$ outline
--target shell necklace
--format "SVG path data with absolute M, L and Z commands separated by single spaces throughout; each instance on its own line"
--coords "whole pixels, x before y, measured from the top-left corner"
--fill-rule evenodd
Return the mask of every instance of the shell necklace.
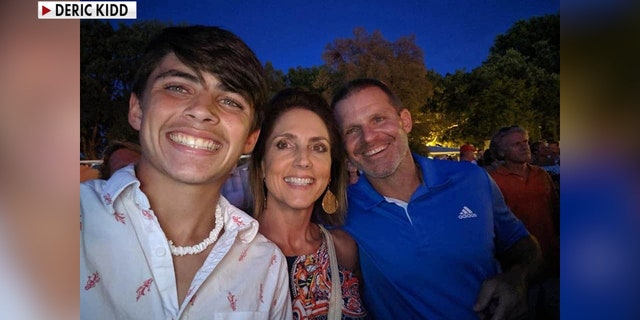
M 217 203 L 215 214 L 215 226 L 210 233 L 208 237 L 201 242 L 195 245 L 191 246 L 174 246 L 173 242 L 172 240 L 168 240 L 169 247 L 172 255 L 175 256 L 194 255 L 202 252 L 203 251 L 216 241 L 221 231 L 224 224 L 220 205 Z

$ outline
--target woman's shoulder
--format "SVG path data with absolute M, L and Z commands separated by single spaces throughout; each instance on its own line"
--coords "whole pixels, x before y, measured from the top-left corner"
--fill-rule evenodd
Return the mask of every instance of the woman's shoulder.
M 356 270 L 358 262 L 358 248 L 356 243 L 350 235 L 344 230 L 339 228 L 336 228 L 329 231 L 331 235 L 333 240 L 337 258 L 338 260 L 338 264 L 347 269 L 352 271 Z

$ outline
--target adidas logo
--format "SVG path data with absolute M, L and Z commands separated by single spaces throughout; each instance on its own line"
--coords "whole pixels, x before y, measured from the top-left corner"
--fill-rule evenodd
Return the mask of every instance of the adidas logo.
M 478 216 L 470 209 L 466 206 L 465 205 L 459 214 L 458 219 L 461 219 L 474 218 Z

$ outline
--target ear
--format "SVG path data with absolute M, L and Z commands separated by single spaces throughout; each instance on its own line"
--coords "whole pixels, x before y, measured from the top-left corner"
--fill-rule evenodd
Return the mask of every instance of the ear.
M 142 109 L 140 104 L 140 100 L 138 98 L 136 94 L 132 93 L 130 97 L 129 106 L 128 120 L 130 124 L 136 131 L 140 130 L 142 118 Z
M 400 113 L 400 117 L 402 126 L 402 128 L 407 134 L 411 132 L 412 128 L 412 119 L 411 114 L 408 109 L 404 108 Z
M 254 148 L 260 133 L 260 129 L 258 129 L 253 132 L 251 132 L 247 138 L 243 151 L 243 154 L 247 154 L 251 152 L 252 152 L 253 148 Z

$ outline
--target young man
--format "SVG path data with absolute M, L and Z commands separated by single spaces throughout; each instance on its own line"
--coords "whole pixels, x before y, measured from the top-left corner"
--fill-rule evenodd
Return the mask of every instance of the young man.
M 151 42 L 141 61 L 130 100 L 129 121 L 133 128 L 139 131 L 142 154 L 138 163 L 119 170 L 107 181 L 95 180 L 81 185 L 81 319 L 167 319 L 231 317 L 236 318 L 249 314 L 259 318 L 291 318 L 286 261 L 278 248 L 259 233 L 257 222 L 220 196 L 220 189 L 241 154 L 251 152 L 259 133 L 260 109 L 266 101 L 266 84 L 262 67 L 252 51 L 235 35 L 219 28 L 195 26 L 167 28 Z
M 364 301 L 373 316 L 377 319 L 474 319 L 478 318 L 505 319 L 526 312 L 525 291 L 525 278 L 539 263 L 539 247 L 520 221 L 516 219 L 505 204 L 498 188 L 481 167 L 464 165 L 457 162 L 432 160 L 410 152 L 407 136 L 412 127 L 411 114 L 384 83 L 373 79 L 359 79 L 349 83 L 336 94 L 332 103 L 349 158 L 365 174 L 348 189 L 349 207 L 345 228 L 358 243 L 364 286 Z M 501 258 L 505 272 L 499 272 L 496 256 Z

